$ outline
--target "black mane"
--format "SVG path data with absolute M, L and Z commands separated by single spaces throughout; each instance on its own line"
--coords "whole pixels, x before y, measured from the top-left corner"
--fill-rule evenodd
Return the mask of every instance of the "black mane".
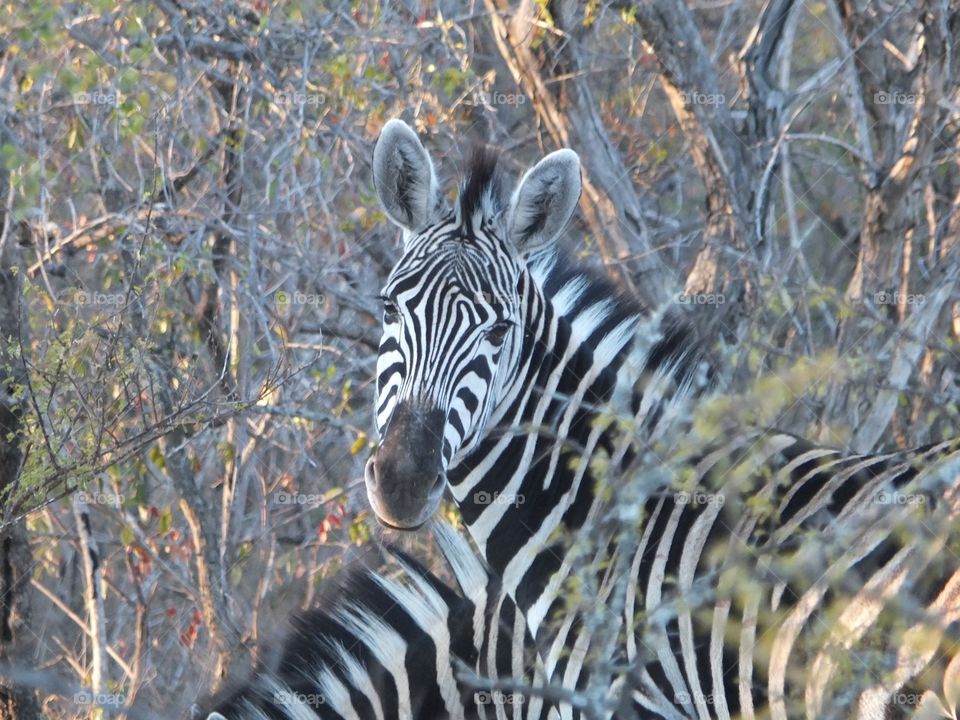
M 478 144 L 472 151 L 465 172 L 466 181 L 463 183 L 459 198 L 460 218 L 465 219 L 471 218 L 479 211 L 485 214 L 494 214 L 502 210 L 505 204 L 503 183 L 501 175 L 498 170 L 499 152 L 496 148 Z
M 547 261 L 549 269 L 542 282 L 542 288 L 547 297 L 553 297 L 571 282 L 582 281 L 585 287 L 574 307 L 565 317 L 571 323 L 579 313 L 606 299 L 614 300 L 613 309 L 600 327 L 603 332 L 608 332 L 630 316 L 650 317 L 654 311 L 641 298 L 622 289 L 598 269 L 574 260 L 567 251 L 559 250 Z M 697 374 L 705 362 L 706 375 L 703 379 L 709 387 L 716 379 L 712 360 L 695 326 L 686 315 L 678 310 L 671 310 L 662 315 L 656 328 L 657 338 L 650 348 L 644 368 L 645 374 L 672 368 L 671 375 L 679 387 L 698 381 Z

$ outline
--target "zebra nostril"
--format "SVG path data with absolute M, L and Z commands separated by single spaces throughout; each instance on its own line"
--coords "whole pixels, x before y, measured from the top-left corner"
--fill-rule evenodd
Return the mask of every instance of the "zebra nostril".
M 379 475 L 376 456 L 369 458 L 365 466 L 364 475 L 365 482 L 368 487 L 375 488 L 379 487 Z

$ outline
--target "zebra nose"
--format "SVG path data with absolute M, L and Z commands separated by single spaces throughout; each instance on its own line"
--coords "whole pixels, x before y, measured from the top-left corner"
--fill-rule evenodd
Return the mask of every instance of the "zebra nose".
M 390 495 L 391 487 L 384 488 L 384 478 L 385 474 L 388 483 L 393 480 L 389 471 L 384 469 L 383 463 L 375 456 L 368 460 L 365 469 L 365 482 L 369 488 L 379 493 L 385 492 Z M 427 488 L 427 494 L 431 495 L 444 489 L 446 477 L 442 472 L 435 475 L 432 483 L 416 483 Z M 417 487 L 408 489 L 413 490 L 412 494 L 416 494 Z M 430 476 L 424 473 L 426 479 Z
M 377 452 L 368 462 L 365 471 L 365 482 L 369 501 L 378 519 L 382 524 L 401 529 L 414 529 L 427 521 L 439 505 L 445 486 L 441 455 L 443 427 L 446 415 L 438 409 L 423 410 L 404 403 L 397 406 Z
M 445 490 L 446 478 L 442 472 L 435 475 L 431 483 L 426 484 L 427 489 L 425 493 L 419 490 L 421 486 L 411 487 L 397 484 L 392 475 L 375 456 L 368 460 L 365 469 L 365 481 L 368 499 L 376 517 L 381 524 L 393 529 L 410 531 L 418 529 L 432 516 L 439 504 Z

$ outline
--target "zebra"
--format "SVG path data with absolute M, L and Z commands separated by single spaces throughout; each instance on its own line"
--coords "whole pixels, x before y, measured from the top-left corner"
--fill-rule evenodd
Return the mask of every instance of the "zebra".
M 579 157 L 569 148 L 552 152 L 523 174 L 512 193 L 505 184 L 494 151 L 480 149 L 471 158 L 456 202 L 446 204 L 431 157 L 413 130 L 399 119 L 385 124 L 372 154 L 375 189 L 388 219 L 402 230 L 402 255 L 380 291 L 384 307 L 374 409 L 379 445 L 364 469 L 368 502 L 382 525 L 412 531 L 429 521 L 448 492 L 478 550 L 525 618 L 550 683 L 581 689 L 589 685 L 588 655 L 596 628 L 566 595 L 577 565 L 577 538 L 591 538 L 600 575 L 594 594 L 615 610 L 617 680 L 604 716 L 617 714 L 618 694 L 629 693 L 633 716 L 663 718 L 846 717 L 881 718 L 954 699 L 960 670 L 960 563 L 957 440 L 902 453 L 847 456 L 786 433 L 742 428 L 704 447 L 686 448 L 679 466 L 659 461 L 667 448 L 683 448 L 691 402 L 711 392 L 711 371 L 691 330 L 670 310 L 646 310 L 558 252 L 557 244 L 579 201 L 581 183 Z M 655 462 L 635 465 L 654 481 L 629 532 L 612 529 L 606 518 L 618 509 L 595 467 L 618 468 L 651 456 Z M 855 666 L 892 638 L 898 638 L 892 658 L 876 670 Z M 579 709 L 570 704 L 558 716 L 576 717 Z M 883 497 L 926 502 L 882 502 Z M 622 424 L 632 431 L 624 444 Z
M 499 585 L 461 535 L 449 525 L 437 521 L 432 527 L 442 554 L 452 571 L 458 587 L 450 587 L 408 554 L 388 545 L 386 552 L 396 568 L 396 577 L 386 577 L 383 568 L 351 574 L 326 600 L 322 607 L 294 616 L 292 632 L 277 663 L 257 669 L 245 684 L 227 688 L 220 695 L 198 705 L 191 716 L 214 720 L 298 720 L 374 718 L 378 720 L 438 719 L 545 718 L 563 705 L 561 701 L 533 699 L 497 686 L 497 678 L 520 679 L 528 686 L 543 680 L 524 621 L 513 603 L 499 592 Z

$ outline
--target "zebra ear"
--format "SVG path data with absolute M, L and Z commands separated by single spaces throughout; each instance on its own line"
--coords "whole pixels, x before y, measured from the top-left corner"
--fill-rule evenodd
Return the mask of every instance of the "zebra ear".
M 389 219 L 410 234 L 427 223 L 437 204 L 437 182 L 432 162 L 428 153 L 413 130 L 400 119 L 392 119 L 384 126 L 375 147 L 373 157 L 373 172 L 375 189 Z
M 570 219 L 578 203 L 581 191 L 580 162 L 577 153 L 568 149 L 561 149 L 550 154 L 525 173 L 512 197 L 507 220 L 508 234 L 518 252 L 523 256 L 528 256 L 546 247 L 558 237 Z

